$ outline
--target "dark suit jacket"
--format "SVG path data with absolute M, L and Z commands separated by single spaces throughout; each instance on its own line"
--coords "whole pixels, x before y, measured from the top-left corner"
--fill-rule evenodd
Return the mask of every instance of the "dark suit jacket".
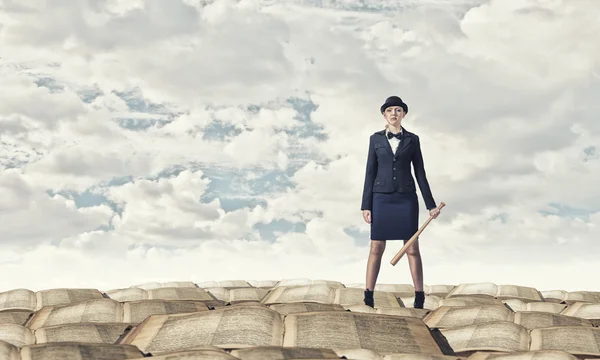
M 395 191 L 404 192 L 416 192 L 415 182 L 412 175 L 410 166 L 412 162 L 417 181 L 427 209 L 432 209 L 436 206 L 426 175 L 420 144 L 419 137 L 403 128 L 404 135 L 394 155 L 384 130 L 378 131 L 370 136 L 361 210 L 372 210 L 372 192 L 390 193 Z

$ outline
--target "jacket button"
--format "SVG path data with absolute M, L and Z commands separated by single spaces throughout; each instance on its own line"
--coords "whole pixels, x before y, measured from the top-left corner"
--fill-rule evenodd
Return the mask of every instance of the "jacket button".
M 393 177 L 394 181 L 396 178 L 397 177 Z
M 396 168 L 393 168 L 393 170 L 396 170 Z

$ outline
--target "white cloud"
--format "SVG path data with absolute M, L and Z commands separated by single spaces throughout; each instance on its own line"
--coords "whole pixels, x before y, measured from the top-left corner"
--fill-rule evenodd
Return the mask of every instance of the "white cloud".
M 384 126 L 378 107 L 388 95 L 400 95 L 410 106 L 403 125 L 420 136 L 429 180 L 436 200 L 448 205 L 421 237 L 426 284 L 488 281 L 573 290 L 591 287 L 589 279 L 570 276 L 596 267 L 593 256 L 598 253 L 600 158 L 599 96 L 600 46 L 592 39 L 600 30 L 598 8 L 593 1 L 481 1 L 405 3 L 377 1 L 312 4 L 301 0 L 284 3 L 217 0 L 205 5 L 191 1 L 112 1 L 66 2 L 50 7 L 35 1 L 20 2 L 0 1 L 0 94 L 0 233 L 9 240 L 0 245 L 0 271 L 17 274 L 0 280 L 0 290 L 21 287 L 96 286 L 105 290 L 150 281 L 183 280 L 322 278 L 363 283 L 368 253 L 368 227 L 359 214 L 368 136 Z M 412 283 L 405 261 L 393 268 L 387 264 L 402 243 L 390 242 L 378 281 Z M 293 96 L 315 104 L 309 123 L 296 119 L 306 115 L 285 101 Z M 128 128 L 119 124 L 122 119 L 134 119 L 148 128 Z M 274 223 L 282 219 L 292 222 L 295 230 L 287 232 Z M 275 241 L 263 237 L 259 228 L 276 233 Z M 326 139 L 307 136 L 317 126 Z M 360 240 L 347 234 L 347 230 L 360 231 Z M 421 199 L 421 223 L 428 216 Z M 39 278 L 40 268 L 52 279 Z

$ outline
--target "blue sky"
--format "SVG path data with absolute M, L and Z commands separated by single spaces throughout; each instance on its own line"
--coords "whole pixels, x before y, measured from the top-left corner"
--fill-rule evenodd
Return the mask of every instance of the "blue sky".
M 400 95 L 411 107 L 402 125 L 420 137 L 429 181 L 436 201 L 448 204 L 421 237 L 426 285 L 486 281 L 565 290 L 595 289 L 589 277 L 572 275 L 599 272 L 599 246 L 600 121 L 600 46 L 590 39 L 599 32 L 598 8 L 583 0 L 571 9 L 564 2 L 490 1 L 357 1 L 352 2 L 216 0 L 65 2 L 58 6 L 0 1 L 0 272 L 14 275 L 0 278 L 0 292 L 14 288 L 95 287 L 106 290 L 152 281 L 275 280 L 286 278 L 328 279 L 351 283 L 364 283 L 370 229 L 361 219 L 360 204 L 369 134 L 384 128 L 379 106 L 389 95 Z M 405 258 L 394 268 L 388 263 L 402 243 L 389 242 L 380 274 L 379 283 L 412 283 Z M 420 223 L 428 218 L 422 197 Z

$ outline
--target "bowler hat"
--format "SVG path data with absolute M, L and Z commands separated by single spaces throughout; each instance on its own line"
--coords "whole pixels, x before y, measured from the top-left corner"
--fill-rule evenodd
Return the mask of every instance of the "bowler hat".
M 405 113 L 409 112 L 408 111 L 408 105 L 404 103 L 400 97 L 396 96 L 391 96 L 386 99 L 385 103 L 381 106 L 380 111 L 381 109 L 381 113 L 383 113 L 387 107 L 394 106 L 401 106 Z

